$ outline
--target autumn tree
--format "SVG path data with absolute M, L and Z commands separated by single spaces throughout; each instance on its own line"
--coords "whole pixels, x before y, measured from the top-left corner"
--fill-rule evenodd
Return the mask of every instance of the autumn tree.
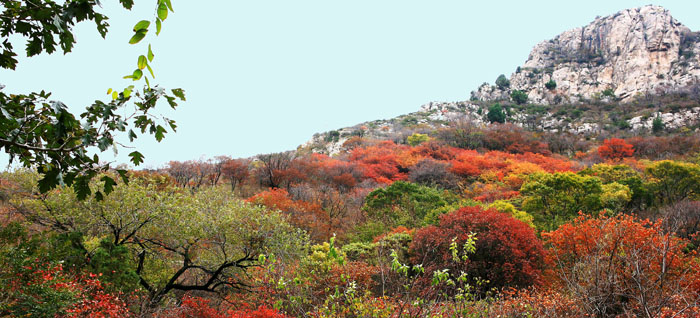
M 491 288 L 513 287 L 520 288 L 536 285 L 542 281 L 542 271 L 545 265 L 545 252 L 541 242 L 536 237 L 533 228 L 507 214 L 491 209 L 487 210 L 477 207 L 466 207 L 440 217 L 439 225 L 433 225 L 417 230 L 411 243 L 412 263 L 423 264 L 426 273 L 447 269 L 450 275 L 456 278 L 461 271 L 468 274 L 470 286 L 477 286 L 476 279 L 486 280 L 481 286 L 483 293 Z M 464 244 L 470 233 L 474 233 L 476 237 L 475 251 L 466 262 L 453 263 L 449 246 L 453 243 L 460 247 Z M 429 289 L 429 282 L 424 282 L 423 287 Z
M 299 200 L 294 200 L 285 189 L 274 188 L 257 194 L 246 201 L 275 210 L 281 211 L 288 216 L 290 221 L 293 225 L 306 231 L 311 235 L 311 238 L 317 241 L 323 241 L 328 239 L 331 233 L 325 225 L 329 223 L 328 217 L 318 202 Z
M 348 214 L 351 208 L 359 208 L 358 204 L 353 204 L 348 194 L 344 193 L 333 186 L 328 184 L 320 184 L 315 186 L 297 186 L 289 190 L 294 194 L 295 198 L 308 202 L 314 202 L 318 204 L 321 210 L 325 215 L 317 221 L 321 222 L 316 226 L 318 231 L 326 231 L 327 235 L 336 234 L 341 234 L 348 226 L 343 221 Z
M 232 159 L 228 156 L 217 156 L 213 158 L 206 161 L 211 167 L 209 176 L 208 177 L 208 182 L 213 186 L 217 185 L 223 173 L 223 165 Z
M 96 274 L 73 270 L 66 267 L 61 260 L 56 259 L 57 253 L 51 250 L 50 244 L 46 244 L 45 237 L 30 237 L 25 229 L 15 223 L 7 226 L 0 225 L 0 264 L 4 265 L 0 269 L 0 314 L 4 317 L 38 316 L 47 317 L 56 317 L 66 315 L 77 317 L 127 317 L 131 315 L 127 305 L 119 293 L 111 293 L 105 290 L 105 285 Z
M 647 220 L 637 220 L 632 216 L 621 214 L 614 217 L 602 217 L 598 218 L 582 215 L 569 224 L 565 224 L 555 231 L 543 235 L 551 248 L 557 267 L 557 273 L 564 286 L 583 306 L 589 315 L 600 317 L 634 316 L 639 317 L 662 317 L 664 312 L 678 310 L 683 311 L 697 302 L 697 296 L 691 286 L 695 280 L 696 270 L 693 266 L 692 256 L 683 252 L 684 242 L 670 234 L 664 232 L 661 221 L 653 223 Z
M 263 186 L 273 188 L 279 188 L 288 185 L 288 180 L 289 178 L 287 170 L 291 167 L 296 155 L 292 150 L 288 152 L 274 153 L 270 154 L 258 155 L 257 158 L 260 164 L 258 166 L 256 170 L 260 183 Z
M 237 185 L 241 184 L 249 175 L 249 164 L 246 160 L 240 159 L 233 160 L 229 160 L 225 162 L 222 167 L 222 173 L 225 178 L 229 180 L 231 187 L 231 191 L 235 191 Z
M 199 188 L 207 183 L 207 181 L 213 180 L 216 173 L 215 166 L 210 162 L 199 160 L 189 160 L 184 162 L 174 161 L 168 162 L 164 170 L 167 173 L 174 178 L 177 184 L 181 187 L 189 187 L 193 189 Z
M 598 147 L 598 153 L 603 159 L 618 160 L 627 157 L 631 157 L 634 153 L 634 149 L 632 145 L 627 143 L 622 139 L 615 138 L 606 139 L 600 147 Z
M 350 157 L 351 161 L 357 162 L 359 168 L 363 170 L 365 177 L 370 178 L 379 183 L 387 184 L 397 180 L 405 180 L 408 167 L 402 166 L 400 162 L 399 153 L 405 146 L 401 146 L 389 141 L 384 141 L 371 146 L 356 148 L 351 152 Z

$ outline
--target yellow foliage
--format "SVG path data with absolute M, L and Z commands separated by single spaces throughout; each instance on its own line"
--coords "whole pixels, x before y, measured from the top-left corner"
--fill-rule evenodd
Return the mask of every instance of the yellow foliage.
M 504 200 L 498 200 L 487 206 L 487 208 L 494 209 L 500 212 L 509 214 L 513 217 L 525 223 L 534 228 L 533 217 L 525 211 L 517 210 L 514 205 Z

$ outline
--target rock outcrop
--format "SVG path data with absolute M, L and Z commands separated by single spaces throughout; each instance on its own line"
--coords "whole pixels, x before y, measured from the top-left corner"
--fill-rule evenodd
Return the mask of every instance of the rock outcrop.
M 624 10 L 613 15 L 596 19 L 589 25 L 564 32 L 553 39 L 536 45 L 526 62 L 511 75 L 509 87 L 498 87 L 485 84 L 472 94 L 472 99 L 489 101 L 508 99 L 513 89 L 527 92 L 529 102 L 544 104 L 575 103 L 582 99 L 595 99 L 614 98 L 624 102 L 631 101 L 637 94 L 662 94 L 697 86 L 700 82 L 700 32 L 693 32 L 673 18 L 666 9 L 658 6 L 646 6 L 640 8 Z

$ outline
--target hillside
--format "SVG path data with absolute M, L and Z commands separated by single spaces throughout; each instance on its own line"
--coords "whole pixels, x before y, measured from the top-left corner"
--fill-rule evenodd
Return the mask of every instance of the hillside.
M 700 36 L 674 19 L 666 9 L 656 6 L 646 6 L 640 8 L 624 10 L 610 16 L 597 18 L 586 26 L 567 31 L 550 40 L 537 44 L 524 64 L 516 69 L 509 79 L 504 76 L 497 78 L 495 86 L 485 83 L 472 93 L 469 101 L 433 102 L 424 105 L 416 112 L 385 120 L 377 120 L 314 135 L 302 148 L 315 152 L 333 154 L 340 151 L 344 142 L 354 136 L 403 141 L 413 133 L 429 134 L 459 122 L 466 122 L 478 126 L 489 125 L 488 111 L 497 102 L 503 107 L 506 122 L 534 131 L 571 133 L 586 138 L 614 135 L 628 136 L 650 134 L 655 120 L 661 123 L 665 133 L 697 131 L 700 117 Z M 513 93 L 522 95 L 514 100 Z
M 91 137 L 127 129 L 123 119 L 103 120 L 100 130 L 89 125 L 119 109 L 131 92 L 113 92 L 111 103 L 95 104 L 80 122 L 57 101 L 36 105 L 25 98 L 49 98 L 45 93 L 25 97 L 0 93 L 0 143 L 23 163 L 25 167 L 0 171 L 0 317 L 307 318 L 487 318 L 520 317 L 545 318 L 700 317 L 700 90 L 671 77 L 673 89 L 648 91 L 660 77 L 638 75 L 640 84 L 625 91 L 622 84 L 597 95 L 569 98 L 572 91 L 585 86 L 562 82 L 559 92 L 552 78 L 541 77 L 548 92 L 522 86 L 516 74 L 510 79 L 500 75 L 496 82 L 502 97 L 423 105 L 418 112 L 319 134 L 299 149 L 239 158 L 224 155 L 183 161 L 172 160 L 156 171 L 99 163 L 98 156 L 81 161 Z M 656 25 L 681 28 L 662 8 L 648 6 L 600 19 L 579 31 L 586 40 L 588 30 L 604 44 L 626 24 L 631 37 Z M 165 129 L 149 121 L 147 104 L 136 103 L 145 113 L 134 120 L 161 141 Z M 185 92 L 176 89 L 164 96 L 173 108 Z M 171 9 L 169 1 L 159 0 L 157 24 Z M 61 173 L 62 162 L 88 168 L 75 172 Z M 638 42 L 670 50 L 663 38 Z M 567 60 L 550 65 L 569 69 L 580 61 Z M 229 132 L 226 138 L 262 140 L 253 134 L 238 136 Z M 48 141 L 24 144 L 32 132 Z M 129 155 L 136 165 L 144 159 L 136 150 Z M 46 124 L 30 125 L 28 134 L 16 133 L 35 120 Z M 191 142 L 181 142 L 182 151 L 191 154 Z M 629 56 L 610 65 L 635 63 Z M 145 91 L 160 94 L 164 89 L 147 86 Z M 19 105 L 33 116 L 17 116 Z M 7 112 L 6 101 L 16 104 L 13 113 Z M 146 55 L 138 59 L 150 71 Z M 641 23 L 621 23 L 634 16 Z M 70 138 L 85 143 L 72 148 Z M 113 140 L 98 140 L 102 149 Z M 565 33 L 551 43 L 564 43 Z M 144 29 L 134 29 L 137 40 Z M 41 164 L 45 153 L 51 163 Z

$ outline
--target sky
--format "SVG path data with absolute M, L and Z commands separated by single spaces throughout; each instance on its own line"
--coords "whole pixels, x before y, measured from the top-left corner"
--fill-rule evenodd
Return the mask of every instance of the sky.
M 206 1 L 172 0 L 175 11 L 165 22 L 160 36 L 147 38 L 139 45 L 128 45 L 135 22 L 154 18 L 154 1 L 139 0 L 131 12 L 112 1 L 103 1 L 101 12 L 110 17 L 110 31 L 105 40 L 100 37 L 93 24 L 83 23 L 75 28 L 77 44 L 72 53 L 22 58 L 16 71 L 0 70 L 0 84 L 6 85 L 4 92 L 26 93 L 43 90 L 53 92 L 52 98 L 63 101 L 73 112 L 80 112 L 95 100 L 108 100 L 107 88 L 124 88 L 131 83 L 121 77 L 134 71 L 138 55 L 145 54 L 147 43 L 151 43 L 156 57 L 152 64 L 159 84 L 168 88 L 184 88 L 188 99 L 173 113 L 164 103 L 159 107 L 165 115 L 176 121 L 179 129 L 159 143 L 151 136 L 143 136 L 132 145 L 147 157 L 142 167 L 157 168 L 172 160 L 204 159 L 220 155 L 243 157 L 295 149 L 318 133 L 377 119 L 384 119 L 415 111 L 429 101 L 458 101 L 468 99 L 471 91 L 484 82 L 493 82 L 499 74 L 509 75 L 526 60 L 533 46 L 569 29 L 586 25 L 597 16 L 609 15 L 621 10 L 651 4 L 645 1 L 608 0 L 560 1 L 356 0 L 352 1 L 306 0 Z M 654 1 L 668 9 L 675 18 L 693 30 L 700 30 L 700 1 Z M 115 157 L 108 151 L 102 159 L 118 163 L 127 162 L 129 150 L 124 149 Z M 22 38 L 12 37 L 18 52 L 24 48 Z

